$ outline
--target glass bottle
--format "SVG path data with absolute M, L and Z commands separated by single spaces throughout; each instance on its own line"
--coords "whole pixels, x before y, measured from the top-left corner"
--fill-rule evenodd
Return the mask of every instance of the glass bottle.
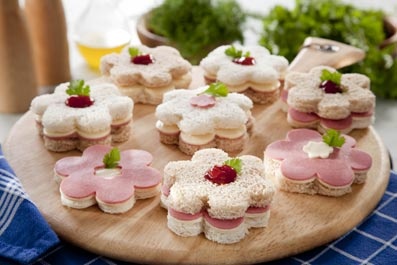
M 131 37 L 126 17 L 119 11 L 117 6 L 118 2 L 114 0 L 90 0 L 85 9 L 75 22 L 73 37 L 79 51 L 89 66 L 94 69 L 98 69 L 99 67 L 101 57 L 109 53 L 116 52 L 120 52 L 125 46 L 129 44 Z

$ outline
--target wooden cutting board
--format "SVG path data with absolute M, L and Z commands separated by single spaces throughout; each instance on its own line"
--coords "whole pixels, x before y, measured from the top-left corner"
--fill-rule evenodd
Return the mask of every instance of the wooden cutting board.
M 366 184 L 354 186 L 352 193 L 338 198 L 295 194 L 278 191 L 274 198 L 268 228 L 251 229 L 247 237 L 238 243 L 230 245 L 221 245 L 208 240 L 203 235 L 187 238 L 177 236 L 167 228 L 167 211 L 159 206 L 159 197 L 137 201 L 133 209 L 124 214 L 118 215 L 105 214 L 95 206 L 82 210 L 71 209 L 61 205 L 58 187 L 53 178 L 53 164 L 62 157 L 81 154 L 76 151 L 64 153 L 54 153 L 46 150 L 35 128 L 34 114 L 27 112 L 13 127 L 4 145 L 4 153 L 32 200 L 38 207 L 46 219 L 61 238 L 87 250 L 106 256 L 139 263 L 165 264 L 169 263 L 196 264 L 243 264 L 267 261 L 296 254 L 326 243 L 341 236 L 362 221 L 374 208 L 382 196 L 388 183 L 390 166 L 387 152 L 381 140 L 373 128 L 352 131 L 351 135 L 358 141 L 358 148 L 369 152 L 374 159 Z M 156 107 L 137 104 L 134 110 L 134 119 L 131 137 L 128 142 L 118 145 L 121 150 L 133 148 L 147 150 L 154 155 L 153 166 L 161 171 L 166 163 L 170 161 L 190 158 L 179 151 L 176 147 L 160 144 L 158 134 L 154 126 L 156 120 L 153 113 Z M 256 105 L 252 111 L 256 120 L 252 134 L 247 145 L 242 154 L 250 154 L 263 158 L 263 151 L 269 143 L 283 138 L 291 128 L 286 121 L 286 114 L 280 110 L 280 101 L 268 107 Z M 195 67 L 192 88 L 204 83 L 201 72 Z

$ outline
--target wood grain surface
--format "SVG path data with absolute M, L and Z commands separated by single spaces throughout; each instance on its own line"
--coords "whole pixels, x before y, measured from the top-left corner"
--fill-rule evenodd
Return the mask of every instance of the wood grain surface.
M 295 194 L 277 191 L 272 205 L 270 222 L 267 228 L 251 229 L 248 235 L 238 243 L 230 245 L 221 245 L 205 239 L 203 235 L 185 238 L 176 235 L 167 228 L 167 211 L 159 206 L 159 197 L 137 201 L 133 209 L 124 214 L 118 215 L 105 214 L 95 206 L 82 210 L 71 209 L 61 205 L 58 187 L 53 178 L 53 167 L 55 162 L 62 157 L 81 154 L 76 151 L 64 153 L 54 153 L 46 150 L 36 130 L 32 112 L 27 112 L 14 126 L 4 145 L 4 154 L 18 175 L 31 199 L 38 207 L 46 219 L 61 238 L 87 250 L 106 256 L 139 263 L 164 264 L 178 263 L 187 264 L 242 264 L 266 261 L 293 255 L 326 243 L 341 236 L 363 220 L 374 208 L 382 196 L 388 182 L 390 166 L 387 152 L 381 140 L 373 128 L 352 131 L 351 135 L 358 141 L 358 148 L 369 152 L 373 158 L 373 165 L 369 172 L 367 182 L 362 185 L 355 185 L 351 194 L 336 198 Z M 154 155 L 153 166 L 162 171 L 165 164 L 170 161 L 191 158 L 179 151 L 176 147 L 160 144 L 158 134 L 155 128 L 154 106 L 136 105 L 134 111 L 134 120 L 131 137 L 128 142 L 118 145 L 121 150 L 133 148 L 147 150 Z M 256 105 L 252 111 L 256 120 L 252 134 L 242 154 L 250 154 L 263 158 L 263 151 L 269 143 L 283 138 L 291 128 L 286 122 L 286 114 L 281 111 L 279 102 L 267 107 Z M 201 72 L 195 68 L 193 87 L 203 84 Z

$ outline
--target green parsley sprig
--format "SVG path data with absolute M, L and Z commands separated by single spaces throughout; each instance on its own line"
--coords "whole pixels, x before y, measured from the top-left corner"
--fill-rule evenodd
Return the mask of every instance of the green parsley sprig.
M 326 69 L 323 69 L 320 77 L 321 81 L 331 81 L 336 84 L 339 85 L 341 85 L 341 82 L 342 74 L 339 72 L 338 71 L 332 72 Z
M 244 53 L 243 52 L 242 50 L 236 49 L 234 45 L 232 45 L 226 49 L 225 52 L 226 55 L 231 57 L 233 58 L 250 57 L 250 52 L 248 51 Z
M 242 160 L 239 158 L 232 158 L 230 159 L 225 161 L 224 164 L 229 166 L 233 168 L 237 173 L 238 174 L 240 174 L 242 169 Z
M 226 85 L 220 82 L 216 82 L 209 85 L 209 87 L 201 94 L 208 94 L 215 97 L 226 97 L 228 94 L 228 89 Z
M 65 92 L 69 95 L 88 96 L 90 95 L 90 86 L 85 84 L 85 82 L 86 81 L 78 79 L 80 80 L 74 80 L 69 83 L 68 88 Z
M 328 129 L 322 138 L 324 143 L 325 143 L 331 147 L 342 147 L 345 142 L 345 138 L 342 136 L 341 135 L 339 131 L 332 129 Z
M 117 167 L 120 160 L 120 152 L 118 148 L 117 147 L 113 147 L 107 154 L 106 153 L 103 159 L 103 163 L 105 166 L 105 168 L 112 169 L 110 168 L 115 168 Z
M 131 57 L 135 57 L 141 54 L 141 53 L 137 47 L 129 47 L 128 51 Z

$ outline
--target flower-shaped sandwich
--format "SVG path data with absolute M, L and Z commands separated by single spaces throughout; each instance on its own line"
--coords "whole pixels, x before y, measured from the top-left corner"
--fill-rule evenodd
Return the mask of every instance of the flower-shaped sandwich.
M 200 62 L 200 66 L 204 69 L 204 77 L 208 83 L 219 81 L 227 85 L 231 92 L 241 92 L 248 96 L 254 103 L 265 104 L 274 103 L 279 97 L 280 80 L 283 80 L 288 66 L 288 61 L 283 57 L 270 54 L 266 48 L 257 45 L 244 47 L 242 46 L 225 45 L 217 48 L 211 52 Z
M 191 73 L 191 65 L 187 60 L 183 59 L 178 51 L 174 48 L 167 46 L 159 46 L 154 48 L 150 48 L 145 46 L 139 46 L 135 47 L 126 47 L 120 54 L 112 53 L 101 58 L 101 71 L 103 75 L 108 76 L 119 88 L 122 93 L 132 98 L 135 103 L 153 104 L 156 105 L 161 103 L 162 97 L 165 92 L 178 88 L 187 88 L 192 80 Z
M 161 177 L 160 172 L 149 166 L 153 158 L 151 154 L 142 150 L 125 150 L 120 153 L 118 149 L 102 145 L 96 145 L 88 148 L 83 152 L 82 156 L 68 157 L 63 158 L 57 161 L 54 167 L 55 176 L 58 181 L 61 181 L 60 186 L 61 200 L 63 205 L 74 208 L 81 209 L 97 204 L 103 212 L 112 213 L 122 213 L 127 211 L 132 208 L 135 203 L 136 199 L 143 199 L 153 197 L 158 194 Z
M 250 110 L 253 106 L 252 101 L 247 97 L 241 94 L 235 93 L 228 93 L 228 89 L 224 84 L 218 83 L 214 83 L 208 86 L 192 90 L 176 90 L 168 92 L 164 95 L 163 103 L 157 106 L 155 115 L 158 120 L 156 126 L 160 134 L 160 142 L 167 144 L 177 144 L 182 152 L 191 155 L 196 151 L 204 148 L 217 147 L 227 152 L 238 152 L 242 150 L 247 139 L 247 131 L 252 125 L 252 118 Z
M 316 131 L 308 129 L 293 129 L 287 135 L 286 140 L 277 141 L 267 146 L 265 153 L 265 162 L 266 176 L 270 178 L 276 178 L 278 182 L 280 189 L 292 192 L 311 194 L 319 194 L 331 196 L 340 196 L 345 194 L 351 192 L 351 184 L 356 183 L 360 184 L 366 181 L 367 173 L 372 164 L 372 159 L 370 155 L 363 151 L 358 150 L 354 148 L 356 141 L 352 137 L 345 135 L 341 136 L 339 132 L 331 129 L 326 132 L 323 136 Z
M 134 103 L 128 96 L 122 96 L 115 85 L 105 83 L 88 85 L 82 80 L 76 80 L 69 83 L 64 83 L 56 87 L 53 94 L 47 94 L 36 97 L 32 101 L 30 109 L 36 116 L 36 122 L 38 126 L 39 132 L 43 137 L 45 147 L 49 150 L 57 152 L 61 152 L 76 149 L 83 150 L 89 146 L 96 144 L 109 144 L 112 142 L 123 142 L 129 139 L 130 131 L 130 124 L 132 120 L 132 114 Z
M 264 178 L 264 169 L 262 160 L 254 156 L 246 155 L 236 158 L 230 158 L 223 150 L 211 148 L 197 151 L 190 160 L 169 162 L 165 167 L 162 188 L 161 202 L 163 207 L 168 208 L 168 227 L 177 234 L 183 236 L 194 236 L 203 232 L 207 238 L 219 243 L 228 244 L 237 242 L 244 238 L 250 227 L 265 227 L 268 223 L 270 206 L 274 193 L 273 184 Z
M 375 102 L 375 96 L 370 90 L 370 80 L 365 75 L 352 73 L 353 74 L 340 74 L 335 69 L 323 66 L 313 68 L 309 73 L 304 73 L 292 72 L 287 75 L 285 80 L 284 101 L 286 100 L 288 105 L 288 122 L 294 127 L 316 128 L 322 132 L 330 128 L 346 133 L 356 128 L 366 128 L 371 125 L 373 121 Z

